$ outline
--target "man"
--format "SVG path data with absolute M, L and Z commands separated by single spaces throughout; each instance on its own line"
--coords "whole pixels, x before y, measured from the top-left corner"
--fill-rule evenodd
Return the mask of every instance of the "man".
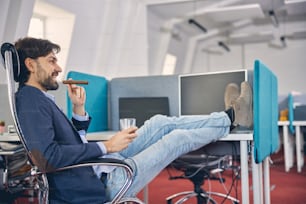
M 239 126 L 250 128 L 252 124 L 252 95 L 250 86 L 244 81 L 241 85 L 241 94 L 239 95 L 238 86 L 231 84 L 226 88 L 225 99 L 226 111 L 203 116 L 187 117 L 167 117 L 160 115 L 154 116 L 139 128 L 133 127 L 119 132 L 106 142 L 86 142 L 85 134 L 90 122 L 90 117 L 84 107 L 86 96 L 84 88 L 74 85 L 67 85 L 68 93 L 73 105 L 73 117 L 71 123 L 61 110 L 55 104 L 53 98 L 47 91 L 58 89 L 56 78 L 62 70 L 57 63 L 56 55 L 60 50 L 59 46 L 47 40 L 31 38 L 24 38 L 17 41 L 15 45 L 19 55 L 21 68 L 19 76 L 17 80 L 20 84 L 16 97 L 18 117 L 24 134 L 35 159 L 41 161 L 40 169 L 48 170 L 78 163 L 84 161 L 101 157 L 108 157 L 121 159 L 128 163 L 135 170 L 135 177 L 132 185 L 126 194 L 127 197 L 134 196 L 162 170 L 175 159 L 181 155 L 197 149 L 209 143 L 229 134 L 230 129 Z M 48 178 L 50 189 L 50 203 L 102 203 L 112 199 L 125 181 L 125 172 L 120 168 L 96 167 L 83 167 L 56 173 L 49 173 Z M 101 182 L 100 178 L 102 173 L 107 177 Z

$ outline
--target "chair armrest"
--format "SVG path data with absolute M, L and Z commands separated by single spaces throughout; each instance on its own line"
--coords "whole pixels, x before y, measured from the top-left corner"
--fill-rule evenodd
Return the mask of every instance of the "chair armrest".
M 110 166 L 122 167 L 126 169 L 132 176 L 133 174 L 133 170 L 130 166 L 130 165 L 123 161 L 118 159 L 108 158 L 99 158 L 101 159 L 90 160 L 82 162 L 68 166 L 63 167 L 53 170 L 45 172 L 46 173 L 51 173 L 66 170 L 81 167 L 101 165 Z
M 127 178 L 125 182 L 119 191 L 115 196 L 112 201 L 112 203 L 117 203 L 124 195 L 131 185 L 132 184 L 134 172 L 130 165 L 123 161 L 118 159 L 108 158 L 99 158 L 101 159 L 90 160 L 86 161 L 76 164 L 59 168 L 51 171 L 43 172 L 39 172 L 33 173 L 37 175 L 42 175 L 47 173 L 51 173 L 58 172 L 70 169 L 82 167 L 91 166 L 101 165 L 106 166 L 111 166 L 120 167 L 124 168 L 127 174 Z

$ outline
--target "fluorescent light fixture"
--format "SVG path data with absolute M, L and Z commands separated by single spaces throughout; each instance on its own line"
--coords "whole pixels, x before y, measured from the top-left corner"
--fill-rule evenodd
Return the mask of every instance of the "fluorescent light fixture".
M 207 32 L 207 29 L 198 22 L 197 21 L 193 19 L 189 19 L 188 22 L 190 24 L 192 24 L 199 28 L 199 29 L 205 33 Z
M 221 51 L 212 49 L 204 49 L 206 48 L 202 49 L 202 52 L 204 52 L 208 54 L 217 55 L 222 55 L 223 53 Z
M 270 10 L 269 13 L 269 15 L 272 21 L 272 24 L 276 27 L 280 26 L 279 25 L 279 23 L 274 11 L 275 10 Z
M 286 38 L 291 40 L 306 39 L 306 30 L 301 30 L 299 31 L 295 31 L 292 33 L 288 35 L 286 35 Z
M 285 0 L 286 1 L 283 3 L 288 4 L 303 3 L 306 2 L 306 0 Z
M 281 43 L 283 47 L 287 47 L 286 41 L 286 37 L 285 36 L 281 36 L 280 39 Z
M 230 52 L 230 49 L 224 42 L 220 41 L 219 40 L 218 45 L 228 52 Z
M 264 13 L 260 5 L 261 4 L 247 4 L 243 5 L 235 6 L 220 7 L 208 9 L 205 9 L 205 15 L 214 21 L 219 22 L 231 22 L 243 19 L 247 19 L 262 18 L 264 17 Z
M 270 41 L 274 39 L 274 35 L 273 32 L 269 31 L 261 31 L 263 32 L 255 33 L 239 33 L 230 35 L 227 41 L 227 43 L 232 44 L 237 44 L 254 43 L 261 43 Z

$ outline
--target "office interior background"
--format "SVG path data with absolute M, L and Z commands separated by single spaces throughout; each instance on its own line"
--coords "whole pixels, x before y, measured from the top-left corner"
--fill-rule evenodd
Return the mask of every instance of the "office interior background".
M 306 60 L 306 0 L 300 0 L 86 0 L 0 0 L 0 42 L 13 42 L 22 37 L 29 36 L 48 39 L 60 45 L 62 49 L 58 55 L 59 63 L 64 69 L 59 78 L 64 79 L 69 71 L 76 71 L 105 77 L 110 80 L 114 78 L 124 77 L 182 74 L 189 74 L 248 69 L 252 70 L 256 59 L 262 60 L 276 75 L 278 79 L 278 94 L 280 98 L 286 97 L 289 93 L 299 93 L 306 94 L 305 86 Z M 5 70 L 0 69 L 0 85 L 6 84 Z M 0 114 L 6 111 L 0 109 Z M 4 103 L 2 97 L 0 103 Z
M 0 38 L 2 42 L 13 42 L 21 37 L 30 36 L 47 38 L 61 45 L 63 49 L 58 56 L 63 70 L 61 78 L 65 78 L 66 73 L 72 70 L 104 76 L 108 79 L 116 77 L 195 73 L 242 69 L 252 69 L 255 58 L 265 62 L 278 77 L 279 87 L 279 95 L 286 95 L 291 91 L 305 92 L 305 82 L 304 77 L 306 66 L 306 1 L 300 0 L 154 0 L 92 0 L 88 1 L 78 0 L 0 0 Z M 0 69 L 0 83 L 6 83 L 4 71 Z

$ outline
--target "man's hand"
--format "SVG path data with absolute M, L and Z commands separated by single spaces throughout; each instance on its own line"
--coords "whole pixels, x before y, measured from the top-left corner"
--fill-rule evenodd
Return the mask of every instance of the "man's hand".
M 85 107 L 84 107 L 86 99 L 86 93 L 84 88 L 80 86 L 78 86 L 74 84 L 69 84 L 67 85 L 69 98 L 71 99 L 73 106 L 73 112 L 78 115 L 85 115 Z
M 130 128 L 123 130 L 119 132 L 112 137 L 108 140 L 104 142 L 103 142 L 107 150 L 107 153 L 118 152 L 126 148 L 137 136 L 137 134 L 135 133 L 138 128 L 136 127 L 130 127 Z

